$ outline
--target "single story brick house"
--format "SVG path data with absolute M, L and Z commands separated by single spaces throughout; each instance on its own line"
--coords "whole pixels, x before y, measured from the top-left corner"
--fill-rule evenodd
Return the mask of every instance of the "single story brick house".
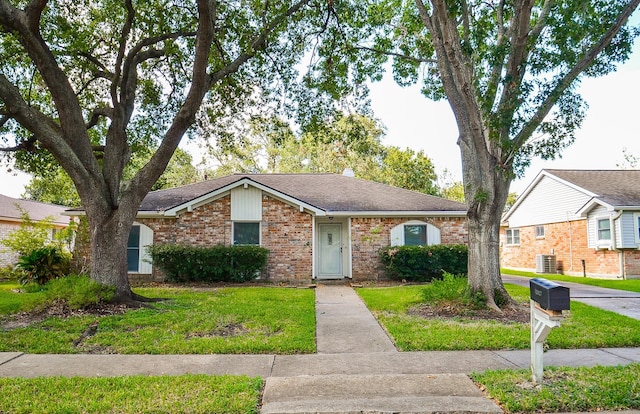
M 572 170 L 546 169 L 541 171 L 518 199 L 512 208 L 503 216 L 501 234 L 501 267 L 548 273 L 560 272 L 569 275 L 608 278 L 640 278 L 640 170 Z
M 459 244 L 467 242 L 466 208 L 464 204 L 437 197 L 343 175 L 331 174 L 235 174 L 181 187 L 151 192 L 143 201 L 130 235 L 128 254 L 129 269 L 132 280 L 163 280 L 163 275 L 145 256 L 145 246 L 155 243 L 166 243 L 199 246 L 242 244 L 260 245 L 270 250 L 266 271 L 262 276 L 265 280 L 307 283 L 314 279 L 337 279 L 376 280 L 384 277 L 384 270 L 378 258 L 378 250 L 389 245 L 418 244 Z
M 38 222 L 48 219 L 52 220 L 52 228 L 49 236 L 53 238 L 53 233 L 68 226 L 70 222 L 70 218 L 63 215 L 67 207 L 52 204 L 42 203 L 30 200 L 17 199 L 0 194 L 0 240 L 4 239 L 11 233 L 20 229 L 23 221 L 22 214 L 23 212 L 27 214 L 32 222 Z M 0 266 L 10 266 L 16 263 L 18 258 L 15 252 L 11 251 L 3 245 L 0 244 Z

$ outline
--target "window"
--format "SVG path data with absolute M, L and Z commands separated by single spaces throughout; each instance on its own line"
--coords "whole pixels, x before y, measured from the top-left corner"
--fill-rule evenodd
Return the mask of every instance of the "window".
M 128 240 L 127 249 L 127 264 L 129 272 L 139 272 L 140 254 L 140 225 L 134 225 L 131 229 Z
M 260 245 L 260 222 L 233 222 L 233 245 Z
M 135 222 L 130 231 L 127 246 L 127 268 L 129 273 L 152 274 L 152 269 L 151 258 L 146 249 L 146 247 L 153 243 L 153 232 L 149 227 Z
M 404 225 L 404 245 L 410 246 L 423 245 L 427 245 L 427 229 L 426 225 Z
M 611 222 L 609 218 L 602 218 L 597 220 L 597 241 L 611 241 Z
M 435 245 L 441 243 L 441 236 L 440 229 L 432 224 L 417 220 L 411 220 L 393 227 L 390 232 L 390 246 L 417 245 Z
M 545 236 L 545 229 L 544 225 L 538 225 L 540 226 L 535 226 L 535 234 L 536 238 L 544 238 Z
M 506 232 L 506 244 L 509 245 L 520 245 L 520 229 L 507 229 Z

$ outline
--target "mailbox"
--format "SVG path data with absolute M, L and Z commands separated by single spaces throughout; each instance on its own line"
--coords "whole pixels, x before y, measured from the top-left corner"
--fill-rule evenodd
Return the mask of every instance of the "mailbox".
M 554 282 L 541 278 L 535 278 L 530 280 L 530 298 L 539 304 L 545 310 L 557 311 L 568 310 L 570 309 L 570 297 L 569 288 L 560 285 Z

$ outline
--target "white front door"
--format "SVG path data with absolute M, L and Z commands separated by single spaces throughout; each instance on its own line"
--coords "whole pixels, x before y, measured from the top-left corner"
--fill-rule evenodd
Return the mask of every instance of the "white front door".
M 342 263 L 342 224 L 331 224 L 319 224 L 319 270 L 318 277 L 327 279 L 332 278 L 343 278 Z

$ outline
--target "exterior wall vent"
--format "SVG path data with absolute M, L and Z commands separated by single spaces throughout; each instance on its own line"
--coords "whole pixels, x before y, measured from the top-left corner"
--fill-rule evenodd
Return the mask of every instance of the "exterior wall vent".
M 556 255 L 551 255 L 537 254 L 536 257 L 536 273 L 556 273 Z

